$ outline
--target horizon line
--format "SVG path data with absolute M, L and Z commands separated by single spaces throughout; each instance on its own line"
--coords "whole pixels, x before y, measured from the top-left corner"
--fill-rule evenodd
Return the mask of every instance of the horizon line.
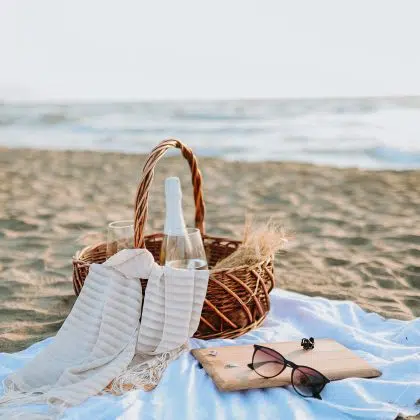
M 88 104 L 93 105 L 114 103 L 119 104 L 131 104 L 157 102 L 234 102 L 247 101 L 251 102 L 266 101 L 292 101 L 313 100 L 317 101 L 326 100 L 347 100 L 362 99 L 366 100 L 391 99 L 420 99 L 420 94 L 393 94 L 389 95 L 357 95 L 352 96 L 348 95 L 326 96 L 308 96 L 268 97 L 259 97 L 203 98 L 188 97 L 180 98 L 144 98 L 118 99 L 114 98 L 94 99 L 64 99 L 60 100 L 54 99 L 33 99 L 29 98 L 23 99 L 12 99 L 0 98 L 0 105 L 74 105 Z

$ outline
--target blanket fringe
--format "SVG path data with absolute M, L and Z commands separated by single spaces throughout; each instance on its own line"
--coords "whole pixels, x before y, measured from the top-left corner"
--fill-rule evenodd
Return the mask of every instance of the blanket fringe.
M 6 378 L 3 382 L 4 395 L 0 397 L 0 419 L 9 420 L 56 420 L 62 414 L 64 407 L 60 407 L 49 404 L 49 412 L 37 412 L 22 408 L 21 405 L 34 404 L 46 404 L 47 402 L 46 394 L 47 390 L 33 390 L 30 392 L 21 391 L 13 381 Z
M 129 390 L 138 389 L 149 391 L 154 389 L 158 384 L 163 374 L 170 362 L 178 358 L 183 352 L 187 350 L 187 345 L 185 344 L 176 349 L 153 356 L 146 354 L 141 354 L 137 353 L 132 365 L 114 379 L 108 387 L 103 391 L 106 393 L 111 393 L 115 395 L 120 395 Z
M 45 390 L 33 390 L 30 392 L 26 392 L 19 390 L 18 386 L 11 380 L 6 379 L 3 382 L 4 395 L 0 397 L 0 405 L 5 406 L 9 406 L 25 404 L 37 403 L 41 403 L 45 402 L 45 395 L 44 397 Z

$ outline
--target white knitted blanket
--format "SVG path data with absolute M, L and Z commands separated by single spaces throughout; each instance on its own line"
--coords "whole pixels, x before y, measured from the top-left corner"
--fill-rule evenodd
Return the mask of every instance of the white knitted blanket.
M 186 341 L 197 331 L 208 282 L 209 270 L 182 270 L 159 266 L 154 261 L 150 252 L 144 249 L 127 249 L 119 252 L 102 264 L 92 264 L 83 288 L 70 313 L 52 343 L 20 370 L 9 375 L 4 382 L 6 393 L 0 400 L 0 407 L 30 403 L 48 403 L 54 407 L 64 408 L 79 404 L 88 398 L 105 390 L 119 392 L 132 388 L 150 389 L 156 386 L 168 362 L 177 358 L 186 347 Z M 149 279 L 142 309 L 143 296 L 139 278 Z

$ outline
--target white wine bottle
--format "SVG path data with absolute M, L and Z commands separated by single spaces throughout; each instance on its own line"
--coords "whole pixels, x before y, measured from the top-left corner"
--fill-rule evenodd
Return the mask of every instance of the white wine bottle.
M 166 212 L 164 230 L 164 236 L 160 256 L 160 264 L 180 269 L 191 269 L 202 270 L 208 268 L 204 247 L 200 231 L 197 229 L 187 229 L 185 224 L 182 207 L 182 194 L 179 177 L 170 177 L 165 180 L 165 206 Z

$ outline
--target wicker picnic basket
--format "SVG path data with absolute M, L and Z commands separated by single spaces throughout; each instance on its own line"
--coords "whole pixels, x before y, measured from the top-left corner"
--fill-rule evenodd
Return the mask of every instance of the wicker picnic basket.
M 181 150 L 182 154 L 189 164 L 191 170 L 195 205 L 195 225 L 201 231 L 209 265 L 210 275 L 207 292 L 202 311 L 200 324 L 194 337 L 203 339 L 220 338 L 232 338 L 237 337 L 257 327 L 265 319 L 270 307 L 269 294 L 274 285 L 273 264 L 273 257 L 254 265 L 220 269 L 216 270 L 212 269 L 218 261 L 228 256 L 240 245 L 240 241 L 206 235 L 204 222 L 205 208 L 202 191 L 202 177 L 195 157 L 191 149 L 175 138 L 163 141 L 152 150 L 144 166 L 141 181 L 136 193 L 134 220 L 135 229 L 134 240 L 135 247 L 141 248 L 146 247 L 158 262 L 162 243 L 163 233 L 157 233 L 145 236 L 144 232 L 148 211 L 148 199 L 149 191 L 154 175 L 155 166 L 168 149 L 177 148 Z M 103 263 L 106 258 L 106 241 L 82 249 L 73 259 L 73 284 L 76 295 L 80 293 L 91 263 Z M 147 280 L 140 279 L 144 292 L 147 285 Z

